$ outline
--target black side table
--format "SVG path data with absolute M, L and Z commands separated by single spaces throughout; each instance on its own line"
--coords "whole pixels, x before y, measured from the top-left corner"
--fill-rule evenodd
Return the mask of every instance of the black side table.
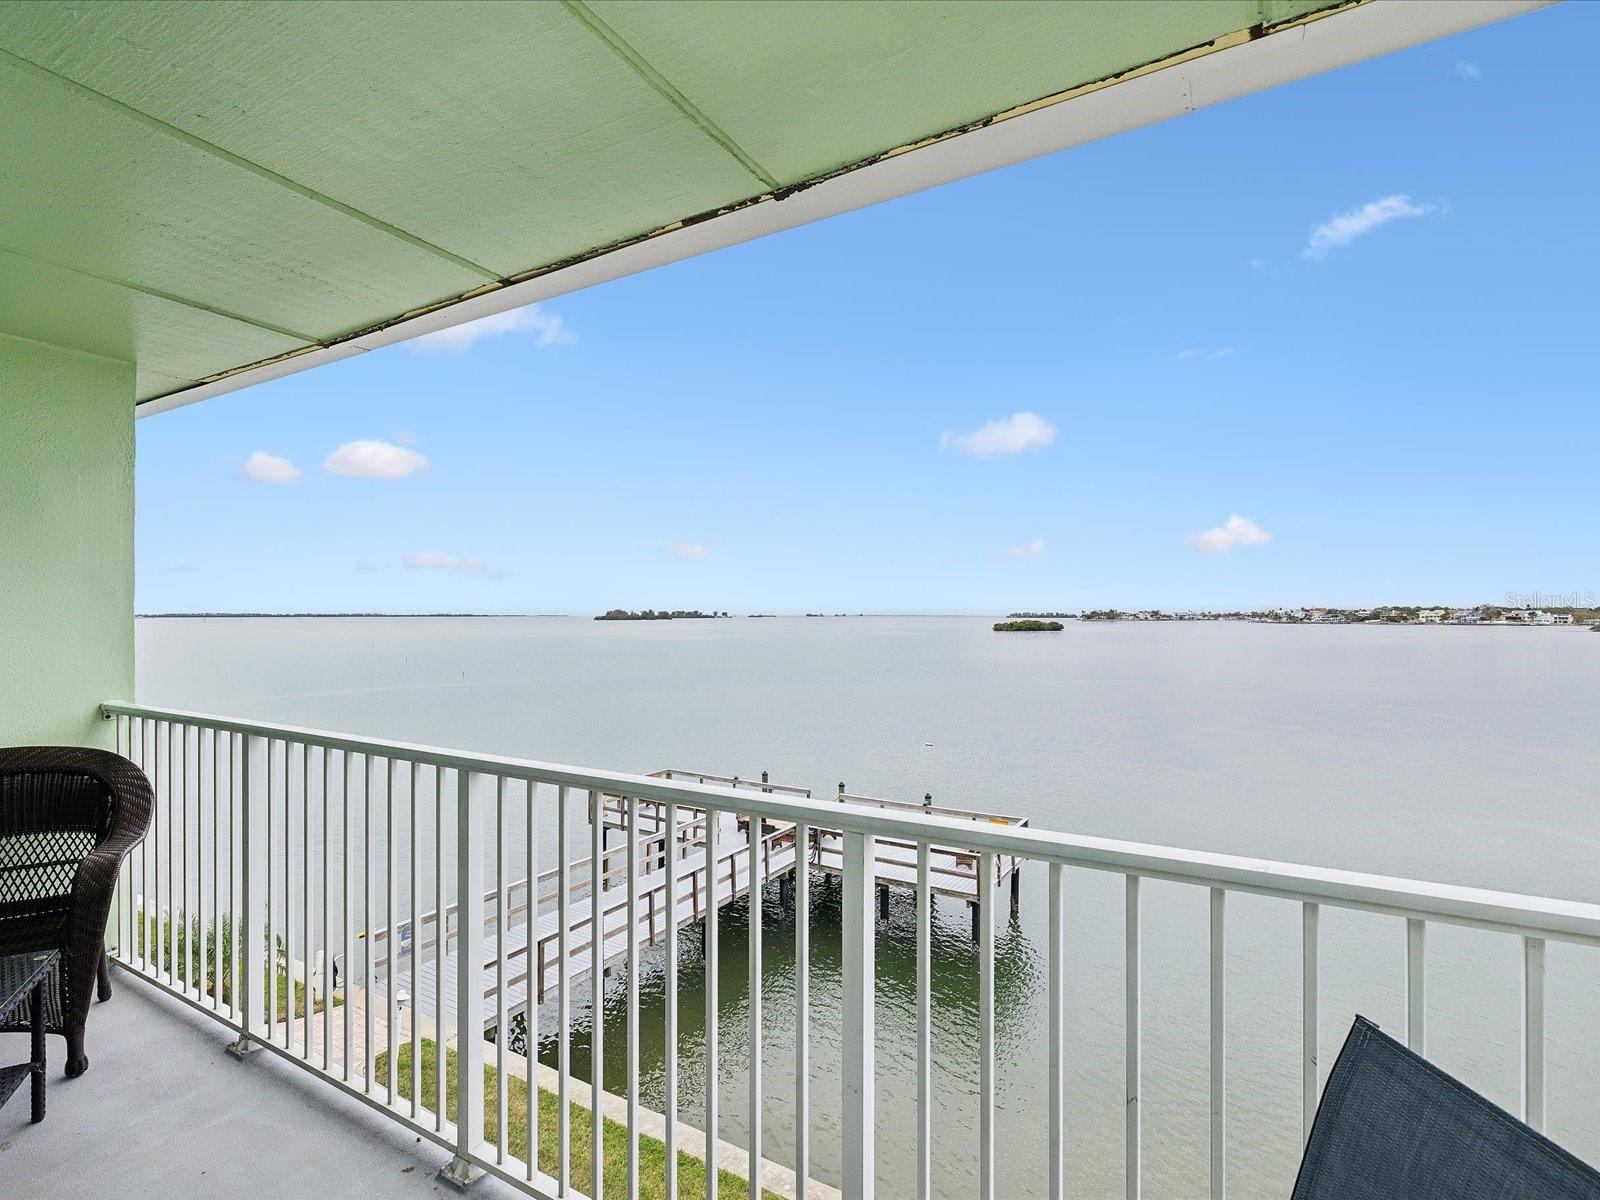
M 25 1079 L 31 1078 L 31 1119 L 35 1124 L 43 1120 L 45 1109 L 45 988 L 52 984 L 60 955 L 57 950 L 0 955 L 0 1025 L 4 1024 L 25 1006 L 29 1006 L 31 1043 L 30 1062 L 0 1068 L 0 1105 L 4 1105 Z

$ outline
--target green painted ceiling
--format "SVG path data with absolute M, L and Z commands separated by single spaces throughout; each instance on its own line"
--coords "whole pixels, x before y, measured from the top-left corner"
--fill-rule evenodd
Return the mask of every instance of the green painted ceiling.
M 297 350 L 335 342 L 414 311 L 636 238 L 676 222 L 798 185 L 884 152 L 1266 25 L 1299 19 L 1350 0 L 1145 0 L 1141 2 L 757 3 L 738 0 L 593 0 L 583 3 L 87 3 L 0 6 L 0 281 L 0 330 L 134 362 L 142 400 Z

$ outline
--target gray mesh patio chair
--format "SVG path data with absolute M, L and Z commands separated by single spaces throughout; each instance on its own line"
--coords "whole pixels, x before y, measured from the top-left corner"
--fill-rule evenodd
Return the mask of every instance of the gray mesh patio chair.
M 1293 1192 L 1293 1200 L 1600 1200 L 1600 1174 L 1548 1139 L 1380 1031 L 1375 1025 L 1358 1015 L 1329 1076 Z

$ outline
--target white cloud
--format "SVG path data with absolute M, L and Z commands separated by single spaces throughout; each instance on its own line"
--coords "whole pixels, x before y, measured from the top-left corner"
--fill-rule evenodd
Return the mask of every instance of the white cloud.
M 1426 216 L 1436 211 L 1434 206 L 1415 202 L 1407 195 L 1395 194 L 1370 202 L 1356 209 L 1338 215 L 1314 229 L 1302 253 L 1303 258 L 1322 259 L 1333 248 L 1347 245 L 1357 238 L 1393 220 Z
M 1051 445 L 1056 440 L 1057 430 L 1052 423 L 1035 413 L 1026 410 L 1003 419 L 990 421 L 972 432 L 958 435 L 947 432 L 941 436 L 941 447 L 956 449 L 978 458 L 987 458 L 1014 454 Z
M 1466 60 L 1461 60 L 1456 63 L 1455 70 L 1459 78 L 1475 82 L 1483 79 L 1483 70 L 1479 64 Z
M 1187 348 L 1180 352 L 1178 356 L 1181 360 L 1188 360 L 1202 358 L 1213 360 L 1218 360 L 1232 356 L 1235 352 L 1234 348 L 1229 346 L 1211 349 L 1193 348 Z
M 242 478 L 253 483 L 286 486 L 296 483 L 303 477 L 303 472 L 287 459 L 260 451 L 255 451 L 245 460 L 238 472 Z
M 1010 548 L 1006 553 L 1010 558 L 1028 558 L 1038 556 L 1047 552 L 1049 544 L 1043 539 L 1035 539 L 1027 543 Z
M 699 542 L 675 539 L 667 543 L 667 551 L 674 556 L 687 561 L 703 561 L 709 556 L 710 550 L 706 544 Z
M 358 440 L 343 444 L 325 458 L 322 465 L 324 470 L 337 475 L 356 478 L 383 479 L 400 479 L 429 467 L 429 459 L 413 450 L 390 442 L 378 440 Z
M 1256 545 L 1269 542 L 1273 536 L 1248 518 L 1233 513 L 1224 524 L 1192 535 L 1188 539 L 1188 544 L 1197 551 L 1209 554 L 1219 554 L 1227 552 L 1240 545 Z
M 535 345 L 543 347 L 574 342 L 574 336 L 559 315 L 543 310 L 536 305 L 498 313 L 420 336 L 409 344 L 418 351 L 443 351 L 448 352 L 464 350 L 482 338 L 516 332 L 526 332 L 532 335 Z
M 446 570 L 477 576 L 490 576 L 495 574 L 486 563 L 474 556 L 459 556 L 454 553 L 427 552 L 408 552 L 402 559 L 404 566 L 411 569 Z

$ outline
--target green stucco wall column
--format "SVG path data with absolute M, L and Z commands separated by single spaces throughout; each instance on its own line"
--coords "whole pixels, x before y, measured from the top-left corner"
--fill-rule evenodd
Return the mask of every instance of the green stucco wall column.
M 112 728 L 97 715 L 100 701 L 133 696 L 134 369 L 131 365 L 0 334 L 0 744 L 111 744 Z

